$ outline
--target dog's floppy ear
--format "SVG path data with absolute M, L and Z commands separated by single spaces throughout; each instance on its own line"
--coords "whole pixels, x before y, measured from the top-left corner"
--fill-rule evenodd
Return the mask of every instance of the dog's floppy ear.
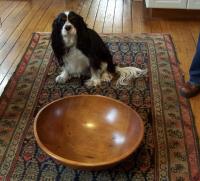
M 77 35 L 77 46 L 76 44 L 77 48 L 78 48 L 83 51 L 83 53 L 87 52 L 84 50 L 87 49 L 87 42 L 89 41 L 88 32 L 87 34 L 88 29 L 86 23 L 84 21 L 83 17 L 82 17 L 74 12 L 72 11 L 71 11 L 68 16 L 69 21 L 73 24 L 76 29 Z
M 72 11 L 71 11 L 69 15 L 69 19 L 71 23 L 72 21 L 72 23 L 78 31 L 80 30 L 81 31 L 87 28 L 87 26 L 85 22 L 84 21 L 83 17 L 82 17 L 78 14 Z
M 57 59 L 60 66 L 63 66 L 64 63 L 62 58 L 65 53 L 65 48 L 61 33 L 62 28 L 67 18 L 65 14 L 63 13 L 62 13 L 58 15 L 53 22 L 52 26 L 51 41 L 53 51 Z
M 66 21 L 67 19 L 67 17 L 65 13 L 60 13 L 54 20 L 52 26 L 53 29 L 57 28 L 55 29 L 60 29 L 61 31 L 62 27 Z

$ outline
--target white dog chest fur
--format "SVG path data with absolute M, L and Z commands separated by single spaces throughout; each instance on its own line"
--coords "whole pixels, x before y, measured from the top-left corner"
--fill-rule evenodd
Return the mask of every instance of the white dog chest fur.
M 80 74 L 84 72 L 89 66 L 89 59 L 78 49 L 74 46 L 75 47 L 71 47 L 68 53 L 63 57 L 63 62 L 64 60 L 65 67 L 64 67 L 68 74 Z

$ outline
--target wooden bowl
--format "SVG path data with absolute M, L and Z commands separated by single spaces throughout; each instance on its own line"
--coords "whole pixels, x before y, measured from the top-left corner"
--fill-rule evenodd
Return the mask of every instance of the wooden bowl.
M 132 109 L 128 106 L 121 102 L 111 98 L 102 96 L 84 95 L 80 95 L 76 96 L 72 96 L 63 98 L 50 103 L 40 110 L 35 119 L 34 124 L 34 134 L 37 142 L 41 149 L 53 158 L 65 165 L 74 168 L 86 170 L 93 170 L 104 169 L 109 167 L 128 157 L 139 145 L 142 140 L 144 133 L 144 127 L 143 122 L 139 115 Z

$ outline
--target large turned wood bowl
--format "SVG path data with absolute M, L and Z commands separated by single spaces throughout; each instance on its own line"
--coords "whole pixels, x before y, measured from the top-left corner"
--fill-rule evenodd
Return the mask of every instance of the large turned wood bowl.
M 72 96 L 59 99 L 47 105 L 39 111 L 34 122 L 34 134 L 38 144 L 43 151 L 56 160 L 67 166 L 78 169 L 89 170 L 95 170 L 104 169 L 114 165 L 127 157 L 136 150 L 142 140 L 144 133 L 144 127 L 143 122 L 139 115 L 132 109 L 123 103 L 108 97 L 87 95 L 81 95 L 79 96 Z

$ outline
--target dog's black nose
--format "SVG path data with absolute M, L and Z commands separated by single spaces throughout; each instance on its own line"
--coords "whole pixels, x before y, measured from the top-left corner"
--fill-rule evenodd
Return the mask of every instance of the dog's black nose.
M 71 25 L 66 25 L 65 27 L 66 31 L 70 31 L 71 27 Z

